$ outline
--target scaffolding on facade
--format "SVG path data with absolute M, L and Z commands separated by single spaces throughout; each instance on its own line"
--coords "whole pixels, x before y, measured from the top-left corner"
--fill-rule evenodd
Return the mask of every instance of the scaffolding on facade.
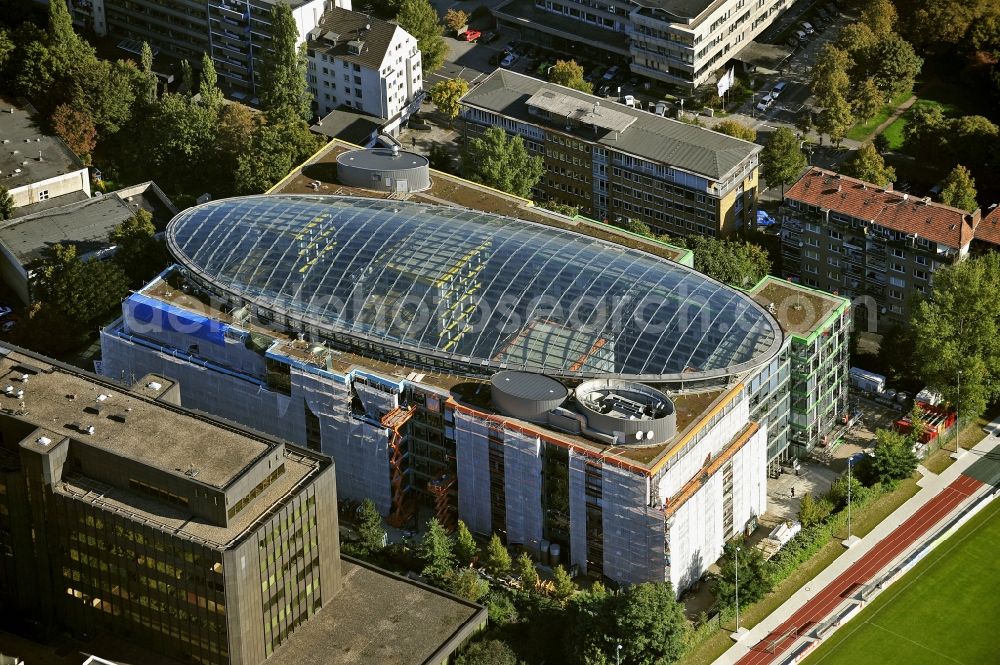
M 392 497 L 391 512 L 387 522 L 392 526 L 398 528 L 402 527 L 412 515 L 414 508 L 412 503 L 406 495 L 406 486 L 405 471 L 403 465 L 406 455 L 403 444 L 403 438 L 402 429 L 414 414 L 415 408 L 411 406 L 407 408 L 397 407 L 388 412 L 381 420 L 381 424 L 389 430 L 390 466 Z
M 435 516 L 448 532 L 453 531 L 456 526 L 455 512 L 450 505 L 450 499 L 449 495 L 455 483 L 455 477 L 449 474 L 446 474 L 436 479 L 429 481 L 427 487 L 434 498 Z

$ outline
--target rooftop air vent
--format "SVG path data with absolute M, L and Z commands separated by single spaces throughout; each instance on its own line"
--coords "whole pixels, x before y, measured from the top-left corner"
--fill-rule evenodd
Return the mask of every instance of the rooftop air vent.
M 49 438 L 44 436 L 40 436 L 35 442 L 43 446 L 47 446 L 51 444 L 52 442 L 53 441 Z

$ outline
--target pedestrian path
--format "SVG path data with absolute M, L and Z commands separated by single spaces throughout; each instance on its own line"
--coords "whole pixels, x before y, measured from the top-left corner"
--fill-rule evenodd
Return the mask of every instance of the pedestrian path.
M 1000 449 L 996 437 L 988 437 L 963 455 L 940 474 L 925 477 L 921 490 L 797 592 L 715 661 L 715 665 L 761 665 L 775 661 L 798 641 L 804 630 L 815 628 L 859 585 L 871 580 L 894 561 L 907 554 L 934 532 L 936 527 L 991 484 L 998 483 L 996 475 L 977 478 L 964 473 L 983 459 L 1000 455 Z M 977 467 L 973 475 L 981 476 Z

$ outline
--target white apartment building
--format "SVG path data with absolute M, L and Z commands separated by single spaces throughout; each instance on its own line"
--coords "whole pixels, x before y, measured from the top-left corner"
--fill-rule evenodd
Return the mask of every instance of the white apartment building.
M 775 19 L 779 13 L 791 4 L 790 0 L 509 0 L 493 10 L 504 32 L 529 40 L 556 40 L 579 41 L 618 57 L 629 58 L 631 71 L 640 75 L 691 88 L 711 82 L 716 71 L 734 57 Z
M 400 127 L 419 107 L 423 92 L 421 57 L 416 39 L 396 24 L 376 19 L 362 13 L 334 7 L 324 13 L 318 26 L 310 32 L 308 42 L 308 77 L 310 89 L 315 99 L 318 114 L 323 117 L 338 107 L 347 107 L 385 120 L 384 133 L 396 135 Z

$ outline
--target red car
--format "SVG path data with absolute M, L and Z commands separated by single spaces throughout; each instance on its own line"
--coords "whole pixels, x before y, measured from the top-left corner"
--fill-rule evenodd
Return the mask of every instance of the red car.
M 481 31 L 472 29 L 467 29 L 462 35 L 463 40 L 470 42 L 474 42 L 478 40 L 481 36 Z

